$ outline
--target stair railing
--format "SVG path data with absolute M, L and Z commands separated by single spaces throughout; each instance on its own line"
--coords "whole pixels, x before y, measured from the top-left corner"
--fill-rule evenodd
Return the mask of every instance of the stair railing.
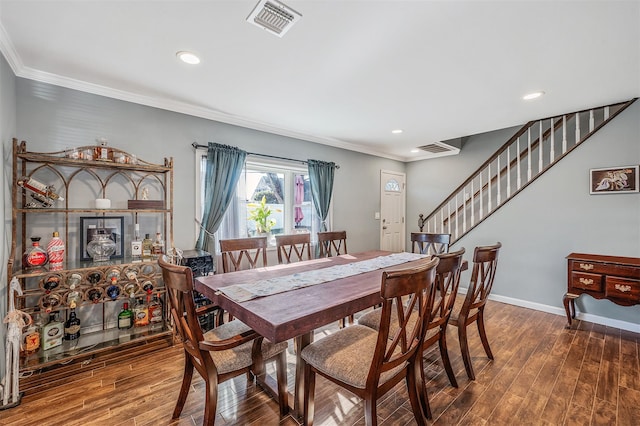
M 628 101 L 528 122 L 520 129 L 449 196 L 426 217 L 419 215 L 418 224 L 420 232 L 449 233 L 453 243 L 479 224 L 582 143 L 619 114 L 638 98 L 634 98 Z

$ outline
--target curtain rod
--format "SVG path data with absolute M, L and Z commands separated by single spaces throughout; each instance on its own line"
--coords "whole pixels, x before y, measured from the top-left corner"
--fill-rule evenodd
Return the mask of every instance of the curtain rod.
M 268 158 L 284 160 L 298 162 L 304 164 L 308 164 L 308 162 L 304 160 L 293 159 L 285 157 L 276 156 L 272 155 L 256 153 L 251 152 L 247 152 L 247 155 L 250 155 L 264 157 Z M 194 149 L 202 148 L 204 149 L 208 149 L 208 146 L 199 144 L 196 142 L 194 142 L 191 144 Z M 337 163 L 334 168 L 339 169 L 340 167 Z

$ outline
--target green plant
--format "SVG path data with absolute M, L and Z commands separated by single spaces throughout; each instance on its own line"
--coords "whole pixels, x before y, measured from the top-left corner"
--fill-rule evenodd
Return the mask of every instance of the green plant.
M 264 195 L 259 205 L 251 204 L 248 206 L 257 206 L 249 212 L 249 219 L 254 221 L 256 226 L 256 232 L 263 233 L 270 232 L 271 228 L 276 224 L 275 220 L 269 218 L 272 212 L 270 208 L 266 204 L 266 198 Z

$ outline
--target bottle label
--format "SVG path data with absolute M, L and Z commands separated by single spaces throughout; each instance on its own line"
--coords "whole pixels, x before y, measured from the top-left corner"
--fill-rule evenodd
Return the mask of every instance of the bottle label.
M 63 266 L 65 246 L 61 239 L 57 238 L 53 238 L 47 246 L 47 250 L 49 258 L 50 270 L 62 270 Z
M 131 317 L 129 316 L 121 318 L 118 319 L 118 328 L 123 329 L 130 328 L 131 326 Z
M 40 346 L 40 336 L 38 332 L 33 331 L 28 333 L 25 336 L 25 351 L 30 353 L 36 351 Z
M 159 306 L 154 306 L 149 308 L 149 310 L 150 322 L 154 323 L 161 322 L 162 320 L 162 311 Z
M 65 328 L 65 334 L 72 335 L 78 334 L 80 330 L 80 326 L 79 324 L 77 325 L 72 325 L 68 327 Z
M 26 259 L 26 263 L 30 266 L 40 266 L 44 265 L 47 261 L 47 256 L 44 252 L 36 250 L 32 250 L 28 255 Z

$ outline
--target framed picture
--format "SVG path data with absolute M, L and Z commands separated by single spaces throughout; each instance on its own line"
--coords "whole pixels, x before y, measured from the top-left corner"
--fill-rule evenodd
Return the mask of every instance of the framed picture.
M 124 216 L 101 216 L 99 217 L 80 217 L 80 259 L 83 261 L 92 260 L 92 257 L 88 254 L 86 249 L 88 244 L 100 230 L 104 230 L 116 244 L 116 252 L 110 258 L 123 258 L 124 250 Z
M 639 193 L 639 165 L 633 166 L 625 166 L 608 168 L 590 169 L 590 194 L 605 194 L 628 193 Z

